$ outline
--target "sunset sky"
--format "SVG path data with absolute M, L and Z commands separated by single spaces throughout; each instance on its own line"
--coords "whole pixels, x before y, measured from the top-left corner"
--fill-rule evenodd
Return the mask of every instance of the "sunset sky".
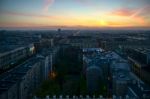
M 127 27 L 140 28 L 138 27 L 149 28 L 150 26 L 150 0 L 0 0 L 0 28 L 16 28 L 14 29 L 21 28 L 38 28 L 45 29 L 65 27 L 68 28 L 99 28 L 112 27 L 119 28 Z

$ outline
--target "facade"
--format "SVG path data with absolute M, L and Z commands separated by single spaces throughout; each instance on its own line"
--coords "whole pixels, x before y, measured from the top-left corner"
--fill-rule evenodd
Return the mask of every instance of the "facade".
M 33 57 L 22 64 L 14 68 L 8 72 L 4 73 L 0 76 L 0 99 L 28 99 L 33 96 L 32 95 L 31 92 L 32 94 L 33 89 L 36 89 L 40 84 L 42 79 L 42 75 L 41 66 L 43 66 L 43 65 L 40 59 L 35 57 Z
M 118 62 L 113 62 L 110 67 L 111 74 L 112 78 L 111 76 L 112 80 L 113 88 L 113 94 L 120 96 L 125 96 L 127 89 L 128 83 L 132 82 L 131 81 L 130 73 L 130 69 L 129 64 L 125 61 L 116 61 Z
M 49 75 L 52 70 L 53 62 L 53 56 L 52 52 L 42 52 L 44 53 L 40 53 L 40 54 L 36 56 L 39 57 L 41 59 L 43 66 L 41 67 L 42 73 L 42 79 L 44 80 L 48 79 Z
M 150 49 L 144 48 L 127 48 L 126 51 L 127 55 L 132 59 L 137 61 L 142 64 L 144 65 L 142 66 L 146 65 L 145 66 L 150 64 Z M 142 58 L 141 59 L 141 57 L 142 57 Z
M 48 79 L 49 75 L 53 70 L 53 65 L 55 64 L 57 56 L 59 49 L 59 47 L 52 47 L 54 48 L 42 49 L 37 55 L 37 57 L 41 59 L 43 65 L 41 69 L 43 73 L 43 78 L 42 76 L 43 80 L 44 80 Z
M 135 49 L 131 48 L 129 48 L 126 50 L 127 56 L 128 54 L 128 59 L 131 65 L 131 70 L 139 77 L 143 80 L 149 83 L 150 83 L 150 80 L 148 79 L 146 79 L 150 77 L 150 73 L 148 72 L 150 72 L 149 67 L 150 69 L 149 65 L 150 67 L 150 49 L 144 48 L 133 48 Z
M 20 61 L 28 57 L 29 57 L 35 53 L 35 49 L 33 44 L 31 44 L 29 45 L 24 47 L 20 47 L 15 49 L 1 54 L 0 52 L 0 70 L 3 71 L 7 70 L 8 69 L 12 67 L 10 66 L 14 66 L 12 65 L 19 63 L 19 61 Z
M 90 94 L 91 93 L 98 92 L 98 91 L 100 88 L 101 87 L 100 82 L 104 81 L 103 80 L 103 76 L 102 78 L 103 73 L 101 63 L 100 65 L 100 60 L 101 60 L 99 56 L 98 57 L 98 52 L 100 55 L 100 52 L 104 51 L 100 48 L 84 48 L 83 51 L 84 55 L 83 53 L 83 71 L 86 76 L 87 86 L 87 88 Z
M 91 94 L 92 93 L 98 91 L 100 86 L 99 84 L 101 80 L 102 74 L 101 75 L 102 71 L 101 68 L 97 66 L 91 66 L 87 68 L 86 71 L 86 76 L 87 84 L 87 88 Z

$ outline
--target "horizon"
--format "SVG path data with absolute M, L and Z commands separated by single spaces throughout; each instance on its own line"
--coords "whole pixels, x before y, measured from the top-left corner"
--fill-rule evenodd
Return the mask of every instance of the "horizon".
M 44 30 L 51 29 L 55 29 L 59 28 L 66 29 L 116 29 L 126 29 L 124 30 L 133 29 L 138 29 L 149 30 L 150 28 L 150 12 L 149 14 L 150 6 L 150 1 L 148 0 L 110 0 L 106 1 L 102 0 L 52 0 L 14 0 L 13 2 L 10 0 L 1 0 L 0 7 L 0 29 L 46 29 Z
M 99 31 L 104 31 L 102 30 L 106 31 L 104 30 L 108 31 L 107 30 L 109 31 L 114 30 L 118 31 L 119 30 L 123 30 L 121 31 L 126 30 L 124 31 L 129 30 L 129 31 L 132 30 L 130 31 L 134 30 L 132 31 L 137 30 L 150 31 L 150 28 L 148 27 L 81 27 L 79 28 L 75 26 L 76 27 L 72 27 L 58 26 L 53 26 L 51 27 L 0 27 L 0 31 L 6 30 L 7 31 L 14 31 L 18 30 L 29 31 L 37 31 L 35 30 L 40 31 L 52 31 L 50 30 L 55 31 L 59 30 L 57 29 L 66 30 L 79 30 L 83 31 L 81 30 L 85 31 L 83 30 L 96 31 L 94 30 Z

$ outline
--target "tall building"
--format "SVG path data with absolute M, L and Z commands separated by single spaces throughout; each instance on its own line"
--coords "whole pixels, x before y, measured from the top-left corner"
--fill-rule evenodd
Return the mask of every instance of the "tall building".
M 150 77 L 150 72 L 149 74 L 150 70 L 150 66 L 149 68 L 150 64 L 150 49 L 144 48 L 128 48 L 127 47 L 126 52 L 128 56 L 128 59 L 131 64 L 131 70 L 139 77 L 143 80 L 150 84 L 150 80 L 148 79 L 146 79 Z
M 101 51 L 102 53 L 102 49 L 98 48 L 84 48 L 83 51 L 84 55 L 83 53 L 83 71 L 86 76 L 87 86 L 87 90 L 88 88 L 89 93 L 91 93 L 91 94 L 96 92 L 97 93 L 100 89 L 101 86 L 102 88 L 101 82 L 103 82 L 103 76 L 102 76 L 103 74 L 102 67 L 100 63 L 100 57 L 98 57 L 98 53 L 100 54 Z
M 60 28 L 57 30 L 58 34 L 60 34 L 61 33 L 61 29 Z

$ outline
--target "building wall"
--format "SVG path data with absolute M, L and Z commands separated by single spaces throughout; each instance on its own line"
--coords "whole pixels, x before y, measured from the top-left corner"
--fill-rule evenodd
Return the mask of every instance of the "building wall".
M 17 84 L 16 84 L 12 86 L 9 90 L 7 94 L 8 94 L 8 98 L 11 99 L 18 99 L 17 94 Z
M 88 67 L 90 68 L 87 67 L 86 71 L 86 75 L 87 85 L 88 91 L 92 93 L 98 91 L 100 86 L 100 82 L 102 79 L 102 72 L 100 68 L 98 67 Z
M 0 55 L 0 68 L 1 70 L 5 70 L 9 68 L 13 65 L 20 61 L 21 59 L 25 58 L 34 54 L 34 51 L 35 49 L 33 44 L 31 44 L 25 47 L 20 47 L 5 53 Z
M 42 60 L 37 58 L 34 58 L 40 61 L 35 61 L 35 63 L 31 64 L 31 67 L 29 63 L 27 67 L 24 67 L 23 65 L 23 69 L 28 69 L 24 76 L 22 78 L 18 78 L 21 79 L 17 81 L 13 84 L 12 85 L 8 90 L 0 95 L 0 99 L 30 99 L 32 96 L 33 91 L 38 88 L 41 83 L 43 79 L 42 80 L 43 75 L 42 77 L 41 67 L 43 67 Z M 22 72 L 23 74 L 25 73 L 23 72 Z M 17 75 L 19 75 L 18 73 Z

